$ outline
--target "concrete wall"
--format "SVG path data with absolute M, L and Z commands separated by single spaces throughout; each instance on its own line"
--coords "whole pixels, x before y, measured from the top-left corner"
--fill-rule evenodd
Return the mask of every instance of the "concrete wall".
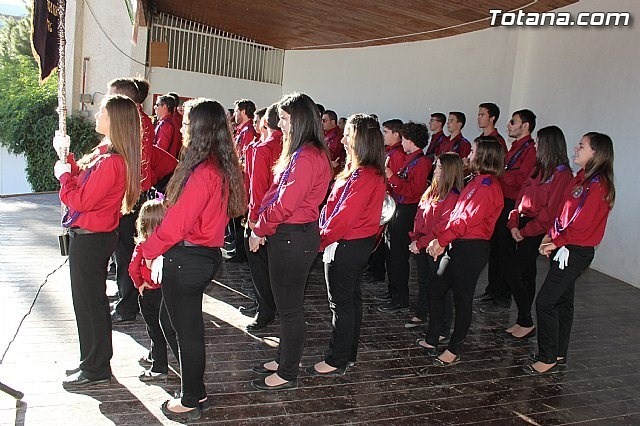
M 307 51 L 286 51 L 283 92 L 303 91 L 327 108 L 335 109 L 339 117 L 358 112 L 376 113 L 383 120 L 397 117 L 402 119 L 426 122 L 432 112 L 463 111 L 467 116 L 467 124 L 462 132 L 470 138 L 479 134 L 476 122 L 477 106 L 480 102 L 493 101 L 500 105 L 508 105 L 511 94 L 513 72 L 516 56 L 517 34 L 503 29 L 493 29 L 436 40 L 376 47 Z M 498 123 L 502 134 L 507 122 L 503 117 Z

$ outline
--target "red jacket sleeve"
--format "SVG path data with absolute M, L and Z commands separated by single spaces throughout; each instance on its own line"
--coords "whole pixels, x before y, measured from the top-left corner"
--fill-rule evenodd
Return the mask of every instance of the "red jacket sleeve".
M 60 196 L 61 202 L 79 212 L 85 212 L 93 210 L 102 203 L 105 197 L 114 187 L 123 186 L 124 178 L 124 163 L 121 156 L 109 156 L 98 160 L 94 166 L 94 169 L 89 176 L 86 183 L 82 184 L 82 179 L 78 176 L 73 176 L 69 173 L 63 174 L 60 179 L 61 185 Z
M 525 150 L 515 164 L 513 169 L 505 170 L 505 173 L 500 178 L 504 191 L 505 198 L 510 198 L 515 199 L 518 195 L 523 185 L 531 174 L 536 161 L 536 151 L 532 145 Z
M 459 155 L 461 159 L 468 157 L 471 151 L 471 145 L 469 141 L 465 140 L 461 140 L 460 142 L 459 151 Z
M 610 209 L 604 200 L 605 192 L 604 187 L 600 184 L 594 184 L 587 195 L 583 207 L 572 224 L 562 233 L 556 233 L 552 226 L 551 233 L 552 241 L 556 247 L 561 247 L 570 244 L 589 246 L 594 246 L 600 243 L 604 232 Z
M 547 203 L 533 220 L 526 224 L 520 233 L 524 237 L 528 237 L 547 233 L 553 225 L 555 217 L 557 216 L 559 207 L 562 202 L 568 186 L 573 177 L 572 172 L 568 171 L 565 173 L 556 173 L 552 182 L 549 183 L 551 186 Z
M 155 140 L 154 144 L 159 147 L 166 151 L 175 156 L 174 151 L 175 149 L 173 141 L 174 133 L 173 125 L 170 120 L 170 117 L 162 122 L 156 130 Z
M 216 180 L 210 181 L 203 178 L 203 174 L 199 173 L 197 167 L 187 181 L 182 193 L 174 206 L 169 207 L 162 222 L 145 242 L 140 245 L 140 249 L 143 253 L 144 259 L 153 259 L 163 254 L 170 248 L 179 242 L 182 241 L 192 228 L 201 214 L 208 201 L 207 197 L 202 196 L 202 187 L 210 188 L 210 191 L 215 194 L 222 193 L 221 180 Z
M 355 179 L 348 190 L 349 191 L 342 203 L 339 207 L 337 212 L 330 213 L 331 217 L 325 228 L 320 230 L 321 240 L 321 244 L 320 249 L 322 250 L 329 245 L 344 238 L 359 220 L 361 215 L 369 210 L 372 218 L 378 223 L 381 215 L 384 192 L 384 181 L 382 176 L 370 176 Z M 379 199 L 375 209 L 371 208 L 375 198 Z
M 144 283 L 144 279 L 141 267 L 144 261 L 141 252 L 136 245 L 128 269 L 129 274 L 133 282 L 135 287 L 138 288 Z
M 271 175 L 272 159 L 269 151 L 266 147 L 262 147 L 256 150 L 253 160 L 252 175 L 250 178 L 249 220 L 255 223 L 258 219 L 260 206 L 265 195 L 272 183 Z
M 432 169 L 431 161 L 426 157 L 421 157 L 418 161 L 423 164 L 418 164 L 409 171 L 406 179 L 402 179 L 396 172 L 389 179 L 389 183 L 392 187 L 395 195 L 399 195 L 408 199 L 419 199 L 428 186 L 428 178 Z

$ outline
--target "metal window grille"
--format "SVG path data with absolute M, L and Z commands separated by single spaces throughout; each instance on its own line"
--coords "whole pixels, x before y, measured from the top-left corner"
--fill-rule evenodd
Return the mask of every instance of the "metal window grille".
M 251 40 L 204 25 L 167 14 L 161 13 L 156 16 L 151 33 L 152 42 L 167 42 L 169 47 L 169 68 L 276 84 L 282 85 L 282 79 L 284 59 L 284 50 L 257 43 Z

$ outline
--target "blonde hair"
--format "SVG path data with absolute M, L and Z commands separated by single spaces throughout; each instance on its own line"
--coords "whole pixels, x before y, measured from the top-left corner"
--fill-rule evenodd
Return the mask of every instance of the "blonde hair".
M 140 210 L 139 215 L 136 221 L 136 228 L 137 234 L 135 238 L 135 243 L 138 244 L 144 242 L 152 233 L 155 228 L 160 225 L 164 217 L 166 211 L 166 207 L 164 201 L 157 199 L 145 201 Z

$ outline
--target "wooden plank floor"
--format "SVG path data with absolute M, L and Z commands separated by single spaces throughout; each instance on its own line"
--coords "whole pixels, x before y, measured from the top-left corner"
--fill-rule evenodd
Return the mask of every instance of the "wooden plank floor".
M 272 358 L 277 344 L 278 321 L 263 333 L 252 335 L 243 330 L 249 320 L 236 310 L 248 300 L 242 287 L 251 281 L 246 265 L 225 263 L 207 291 L 203 308 L 206 327 L 207 358 L 206 385 L 213 407 L 196 424 L 255 425 L 259 424 L 312 425 L 354 424 L 490 424 L 501 425 L 522 424 L 547 425 L 570 424 L 640 424 L 640 290 L 590 269 L 577 283 L 575 319 L 569 356 L 569 368 L 561 374 L 530 378 L 520 371 L 528 353 L 535 348 L 535 342 L 509 344 L 496 336 L 495 332 L 515 318 L 515 313 L 486 315 L 476 311 L 461 363 L 448 369 L 433 368 L 413 342 L 421 330 L 411 331 L 403 329 L 405 316 L 380 314 L 374 309 L 373 294 L 382 289 L 381 284 L 363 284 L 365 311 L 358 362 L 345 376 L 313 378 L 301 371 L 298 389 L 274 393 L 255 392 L 248 382 L 257 377 L 250 369 L 255 364 Z M 6 394 L 0 394 L 0 424 L 85 425 L 105 424 L 132 425 L 173 424 L 160 413 L 159 405 L 179 388 L 179 378 L 173 372 L 166 382 L 148 385 L 136 379 L 142 369 L 137 362 L 149 345 L 142 320 L 114 328 L 113 383 L 84 391 L 66 392 L 61 385 L 65 368 L 77 363 L 78 350 L 74 316 L 70 299 L 68 267 L 57 251 L 58 204 L 55 194 L 0 199 L 0 320 L 1 382 L 25 392 L 24 400 L 17 403 Z M 310 275 L 306 297 L 307 337 L 303 361 L 305 367 L 321 360 L 330 336 L 330 316 L 320 261 Z M 43 282 L 39 297 L 17 332 L 18 327 Z M 539 282 L 544 278 L 545 262 L 540 260 Z M 483 289 L 487 278 L 483 274 L 477 290 Z M 410 286 L 415 293 L 415 275 Z

